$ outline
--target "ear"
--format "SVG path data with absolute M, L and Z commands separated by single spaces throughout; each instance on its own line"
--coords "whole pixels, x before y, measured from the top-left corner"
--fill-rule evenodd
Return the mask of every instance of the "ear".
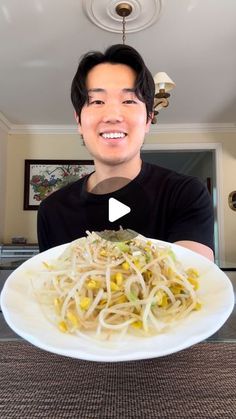
M 76 112 L 74 112 L 74 116 L 77 124 L 78 131 L 81 135 L 82 132 L 81 131 L 81 125 L 79 121 L 79 118 Z
M 146 128 L 145 132 L 148 133 L 149 132 L 151 123 L 154 116 L 154 112 L 152 112 L 150 117 L 148 119 L 146 124 Z
M 74 112 L 74 116 L 77 123 L 78 125 L 79 123 L 79 118 L 76 112 Z

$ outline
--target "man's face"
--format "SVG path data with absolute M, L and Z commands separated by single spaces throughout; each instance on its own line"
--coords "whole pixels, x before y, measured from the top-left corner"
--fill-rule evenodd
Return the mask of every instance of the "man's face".
M 139 100 L 133 91 L 136 77 L 135 72 L 128 65 L 118 64 L 103 63 L 95 66 L 88 74 L 86 82 L 89 99 L 88 103 L 83 108 L 81 114 L 81 122 L 79 125 L 79 131 L 83 136 L 85 144 L 96 162 L 101 162 L 108 165 L 114 165 L 129 161 L 140 160 L 140 149 L 143 143 L 145 134 L 149 131 L 150 123 L 150 119 L 147 123 L 147 115 L 145 103 Z

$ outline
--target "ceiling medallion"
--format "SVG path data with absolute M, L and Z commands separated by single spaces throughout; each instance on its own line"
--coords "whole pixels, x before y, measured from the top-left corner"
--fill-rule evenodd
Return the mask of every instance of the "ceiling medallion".
M 118 15 L 116 10 L 117 6 L 123 2 L 119 0 L 83 0 L 83 9 L 90 20 L 99 27 L 110 32 L 118 33 L 122 33 L 122 17 Z M 140 31 L 154 24 L 160 17 L 163 7 L 164 0 L 129 0 L 124 3 L 131 6 L 132 12 L 126 17 L 127 27 L 126 32 L 131 33 Z

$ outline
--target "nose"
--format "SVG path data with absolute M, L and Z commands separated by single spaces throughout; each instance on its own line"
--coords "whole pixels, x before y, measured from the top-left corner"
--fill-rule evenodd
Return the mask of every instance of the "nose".
M 103 122 L 108 123 L 113 123 L 122 122 L 124 118 L 123 117 L 123 113 L 121 107 L 118 105 L 120 104 L 108 104 L 108 105 L 104 107 Z

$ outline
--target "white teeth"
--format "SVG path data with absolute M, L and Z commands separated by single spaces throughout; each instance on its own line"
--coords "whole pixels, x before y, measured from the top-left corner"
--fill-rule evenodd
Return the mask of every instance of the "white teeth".
M 120 132 L 117 132 L 113 133 L 103 133 L 101 134 L 103 138 L 107 139 L 120 138 L 124 138 L 125 136 L 125 134 Z

